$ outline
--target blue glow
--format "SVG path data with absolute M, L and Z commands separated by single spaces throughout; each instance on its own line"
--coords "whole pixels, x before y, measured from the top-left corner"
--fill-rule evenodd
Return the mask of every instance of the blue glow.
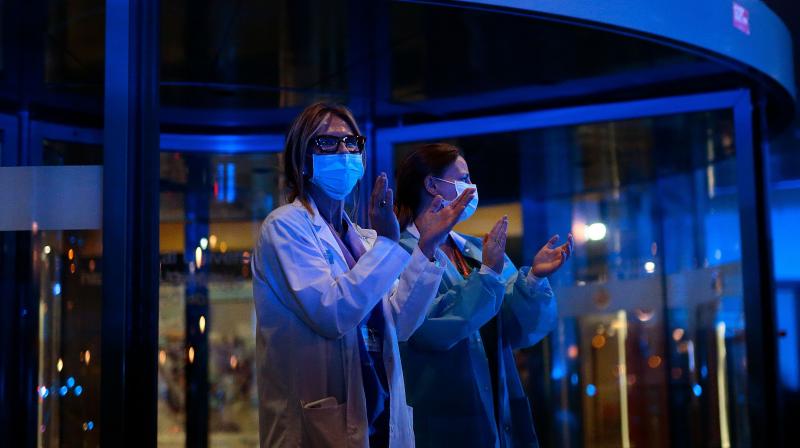
M 88 430 L 92 430 L 94 428 L 94 424 L 93 421 L 88 421 L 87 426 Z
M 75 381 L 74 377 L 71 376 L 67 378 L 66 383 L 67 387 L 71 388 L 75 385 Z
M 227 163 L 226 188 L 226 201 L 229 203 L 234 203 L 236 194 L 235 187 L 235 177 L 236 179 L 235 170 L 235 164 L 231 162 Z
M 61 386 L 59 389 L 59 393 L 61 396 L 65 396 L 68 392 L 68 388 L 65 386 Z
M 220 201 L 224 200 L 224 195 L 225 193 L 223 188 L 225 173 L 223 164 L 217 164 L 217 182 L 218 188 L 216 198 L 219 202 Z
M 778 353 L 780 377 L 783 387 L 791 391 L 797 392 L 800 388 L 800 358 L 797 356 L 800 351 L 797 337 L 783 337 L 778 339 Z M 796 335 L 800 326 L 797 317 L 797 297 L 791 288 L 780 288 L 776 294 L 777 320 L 778 328 L 786 329 L 788 335 Z M 780 246 L 776 242 L 773 247 Z
M 81 395 L 83 390 L 82 387 L 83 386 L 77 385 L 74 390 L 74 394 L 77 396 L 79 396 Z
M 577 373 L 573 373 L 571 376 L 571 383 L 573 386 L 577 386 L 579 382 L 579 377 Z
M 54 283 L 52 291 L 53 291 L 53 295 L 58 296 L 61 294 L 61 287 L 60 283 Z
M 595 396 L 597 392 L 596 387 L 594 384 L 588 384 L 586 387 L 586 393 L 589 397 L 593 397 Z
M 716 266 L 741 260 L 741 250 L 739 246 L 740 237 L 739 220 L 739 214 L 737 210 L 730 208 L 718 207 L 713 214 L 705 215 L 706 258 L 710 266 Z M 725 231 L 720 231 L 720 229 L 725 229 Z
M 43 386 L 39 388 L 39 394 L 42 398 L 46 398 L 49 394 L 49 389 L 46 387 Z
M 160 147 L 162 151 L 167 150 L 222 153 L 231 154 L 253 152 L 282 152 L 285 138 L 282 134 L 258 134 L 236 135 L 201 135 L 160 133 Z M 242 124 L 248 121 L 239 119 L 235 120 L 226 119 L 224 121 L 231 125 Z
M 706 365 L 702 366 L 700 371 L 701 373 L 702 378 L 706 378 L 708 375 L 708 369 Z
M 796 223 L 800 222 L 800 209 L 797 205 L 800 189 L 792 186 L 780 192 L 776 192 L 771 200 L 771 227 L 773 238 L 772 248 L 773 252 L 773 264 L 775 272 L 775 278 L 781 280 L 795 280 L 800 279 L 800 252 L 795 249 L 800 246 L 800 234 L 796 230 Z M 782 317 L 783 313 L 778 313 L 778 318 Z
M 695 396 L 700 397 L 702 393 L 702 388 L 699 384 L 695 384 L 692 388 L 692 390 Z
M 564 378 L 565 374 L 564 367 L 560 365 L 554 366 L 551 372 L 551 376 L 553 380 L 560 380 Z

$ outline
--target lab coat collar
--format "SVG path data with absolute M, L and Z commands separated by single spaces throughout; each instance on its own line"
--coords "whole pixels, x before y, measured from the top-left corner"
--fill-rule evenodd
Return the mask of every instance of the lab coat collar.
M 327 223 L 322 217 L 313 199 L 309 195 L 308 200 L 311 210 L 311 219 L 313 227 L 319 238 L 323 241 L 344 261 L 344 256 L 336 239 Z M 354 224 L 347 213 L 343 213 L 344 219 L 348 226 L 356 231 L 365 247 L 365 249 L 369 249 L 374 243 L 377 238 L 377 232 L 371 229 L 364 229 Z M 307 212 L 309 212 L 298 198 L 293 201 L 293 206 L 300 208 Z

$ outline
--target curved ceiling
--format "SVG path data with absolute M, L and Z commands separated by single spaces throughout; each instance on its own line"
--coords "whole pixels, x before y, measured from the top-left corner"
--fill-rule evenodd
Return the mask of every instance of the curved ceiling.
M 672 0 L 668 2 L 641 2 L 625 0 L 608 0 L 601 2 L 586 0 L 453 0 L 452 3 L 504 8 L 531 13 L 548 15 L 555 19 L 578 21 L 621 32 L 627 32 L 665 43 L 684 47 L 691 50 L 699 50 L 713 56 L 720 56 L 731 62 L 742 64 L 767 77 L 783 90 L 792 102 L 796 97 L 796 87 L 794 77 L 791 34 L 780 18 L 763 3 L 757 0 L 716 0 L 699 2 L 692 0 Z

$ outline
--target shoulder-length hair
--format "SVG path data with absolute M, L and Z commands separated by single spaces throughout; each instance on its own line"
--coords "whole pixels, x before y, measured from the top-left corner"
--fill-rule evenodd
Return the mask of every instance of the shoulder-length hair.
M 429 143 L 415 148 L 403 159 L 398 168 L 396 175 L 397 182 L 396 209 L 401 230 L 405 229 L 417 216 L 424 192 L 425 178 L 430 175 L 440 177 L 447 168 L 456 161 L 459 156 L 463 157 L 461 150 L 453 145 L 445 143 Z
M 311 211 L 306 190 L 306 180 L 310 178 L 311 173 L 303 172 L 308 156 L 308 152 L 312 139 L 321 129 L 323 124 L 330 116 L 335 115 L 347 123 L 353 133 L 360 136 L 360 131 L 351 111 L 346 107 L 342 105 L 321 102 L 317 102 L 305 108 L 294 120 L 286 135 L 284 150 L 284 174 L 286 182 L 286 197 L 289 202 L 299 199 L 307 210 Z M 363 160 L 366 165 L 365 154 Z

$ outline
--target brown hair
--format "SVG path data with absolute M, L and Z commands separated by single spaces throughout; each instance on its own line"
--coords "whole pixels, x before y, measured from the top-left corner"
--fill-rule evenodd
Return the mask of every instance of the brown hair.
M 346 106 L 322 102 L 317 102 L 305 108 L 294 120 L 286 136 L 284 151 L 284 174 L 286 181 L 286 196 L 288 201 L 300 200 L 307 210 L 311 211 L 305 189 L 305 182 L 311 173 L 304 173 L 303 170 L 307 156 L 307 151 L 313 138 L 320 129 L 322 125 L 331 115 L 335 115 L 347 123 L 353 133 L 360 135 L 360 131 L 351 112 Z
M 420 146 L 411 151 L 402 161 L 398 168 L 396 176 L 397 182 L 396 207 L 400 228 L 405 229 L 416 218 L 421 202 L 425 179 L 428 175 L 440 177 L 444 171 L 461 156 L 463 157 L 461 150 L 454 146 L 446 143 L 432 143 Z

